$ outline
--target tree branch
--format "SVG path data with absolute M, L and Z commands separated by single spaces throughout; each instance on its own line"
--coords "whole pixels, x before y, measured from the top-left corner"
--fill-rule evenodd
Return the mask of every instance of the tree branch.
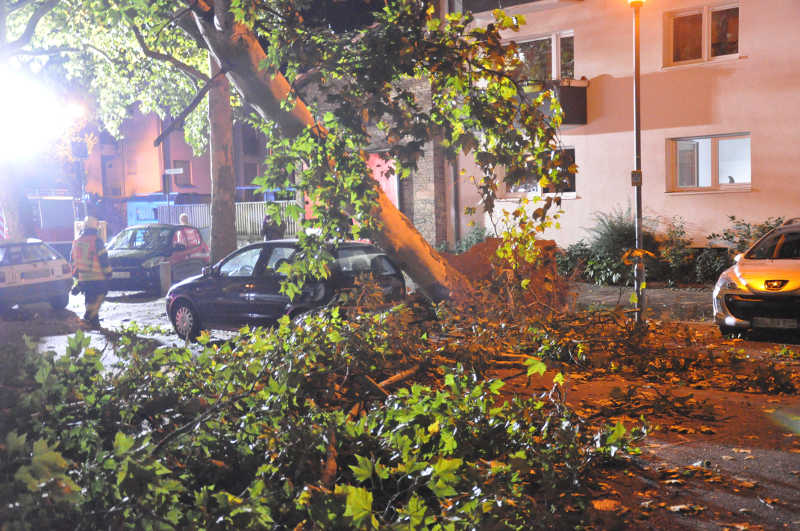
M 14 54 L 23 47 L 29 44 L 35 32 L 36 27 L 41 19 L 54 8 L 58 4 L 60 0 L 50 0 L 38 6 L 28 21 L 25 29 L 19 38 L 7 45 L 7 52 L 3 55 L 10 55 Z
M 147 45 L 139 29 L 133 21 L 128 18 L 128 23 L 143 53 L 149 58 L 169 63 L 188 76 L 194 81 L 199 80 L 209 82 L 209 77 L 199 70 L 178 60 L 170 55 L 151 50 Z
M 154 146 L 157 147 L 161 144 L 166 136 L 183 125 L 186 118 L 199 104 L 205 95 L 210 89 L 215 79 L 220 76 L 226 74 L 226 69 L 223 67 L 216 75 L 206 82 L 206 83 L 185 109 L 170 123 L 154 141 Z

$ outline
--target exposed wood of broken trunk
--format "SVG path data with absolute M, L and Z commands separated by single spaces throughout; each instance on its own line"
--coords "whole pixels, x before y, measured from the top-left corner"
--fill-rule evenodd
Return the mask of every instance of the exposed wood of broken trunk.
M 227 76 L 239 93 L 262 117 L 277 122 L 286 136 L 295 136 L 308 127 L 314 128 L 321 136 L 327 133 L 317 124 L 309 110 L 299 98 L 290 111 L 284 111 L 280 104 L 290 96 L 290 86 L 286 79 L 278 72 L 265 71 L 259 67 L 268 58 L 253 32 L 244 25 L 230 22 L 230 17 L 217 13 L 214 19 L 210 20 L 195 13 L 194 19 L 209 50 L 228 71 Z M 378 192 L 378 201 L 373 213 L 382 225 L 382 231 L 374 236 L 375 241 L 395 258 L 418 285 L 422 291 L 435 300 L 440 300 L 448 295 L 459 297 L 471 291 L 471 285 L 467 278 L 447 263 L 415 228 L 408 218 L 394 206 L 380 187 L 376 187 Z

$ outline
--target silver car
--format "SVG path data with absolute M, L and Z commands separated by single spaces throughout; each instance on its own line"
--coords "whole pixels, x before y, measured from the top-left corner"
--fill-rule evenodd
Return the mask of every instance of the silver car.
M 713 292 L 714 320 L 724 335 L 739 330 L 762 329 L 797 330 L 800 326 L 800 218 L 794 218 L 787 221 L 761 238 L 744 253 L 735 256 L 735 264 L 720 275 Z

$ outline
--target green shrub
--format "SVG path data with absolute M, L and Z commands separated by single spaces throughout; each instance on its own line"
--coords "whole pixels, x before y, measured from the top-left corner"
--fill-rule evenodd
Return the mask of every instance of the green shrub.
M 455 253 L 458 254 L 466 252 L 475 245 L 484 241 L 487 235 L 485 227 L 477 226 L 471 229 L 464 237 L 456 242 L 455 247 Z
M 665 279 L 670 283 L 676 283 L 684 281 L 692 276 L 691 274 L 695 256 L 695 252 L 691 247 L 691 240 L 686 236 L 685 223 L 683 219 L 675 216 L 667 227 L 666 235 L 660 246 L 660 257 L 665 266 Z
M 699 253 L 695 261 L 695 277 L 699 283 L 706 283 L 715 282 L 721 273 L 726 269 L 731 266 L 733 262 L 729 254 L 726 249 L 714 248 L 706 248 Z
M 732 254 L 744 252 L 747 248 L 759 238 L 782 223 L 784 219 L 783 217 L 768 218 L 763 222 L 754 224 L 746 222 L 732 215 L 728 217 L 731 226 L 723 230 L 722 233 L 712 233 L 707 236 L 708 240 L 721 240 L 727 243 L 730 247 Z
M 566 250 L 556 255 L 556 263 L 559 273 L 564 276 L 582 275 L 585 267 L 592 255 L 591 248 L 583 239 L 568 246 Z
M 576 244 L 572 251 L 566 253 L 566 257 L 562 258 L 565 270 L 572 261 L 584 264 L 582 275 L 585 280 L 602 285 L 629 285 L 633 283 L 633 267 L 623 263 L 622 258 L 628 250 L 635 249 L 635 221 L 629 209 L 625 210 L 617 209 L 608 213 L 594 213 L 595 225 L 588 230 L 591 236 L 587 249 L 583 243 Z M 657 244 L 652 232 L 643 231 L 642 244 L 644 249 L 653 253 L 657 251 Z M 650 268 L 656 263 L 652 259 L 646 258 L 646 267 Z

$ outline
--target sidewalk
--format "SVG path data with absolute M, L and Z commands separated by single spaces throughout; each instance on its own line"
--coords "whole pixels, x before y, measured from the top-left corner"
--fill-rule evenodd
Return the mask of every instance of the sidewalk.
M 712 286 L 686 288 L 648 288 L 645 292 L 645 312 L 648 317 L 659 319 L 665 319 L 685 321 L 709 321 L 713 318 L 712 305 Z M 595 307 L 600 307 L 609 309 L 617 307 L 632 308 L 630 297 L 633 291 L 633 287 L 605 286 L 597 286 L 592 284 L 577 282 L 571 282 L 569 288 L 569 297 L 570 307 L 580 310 Z

